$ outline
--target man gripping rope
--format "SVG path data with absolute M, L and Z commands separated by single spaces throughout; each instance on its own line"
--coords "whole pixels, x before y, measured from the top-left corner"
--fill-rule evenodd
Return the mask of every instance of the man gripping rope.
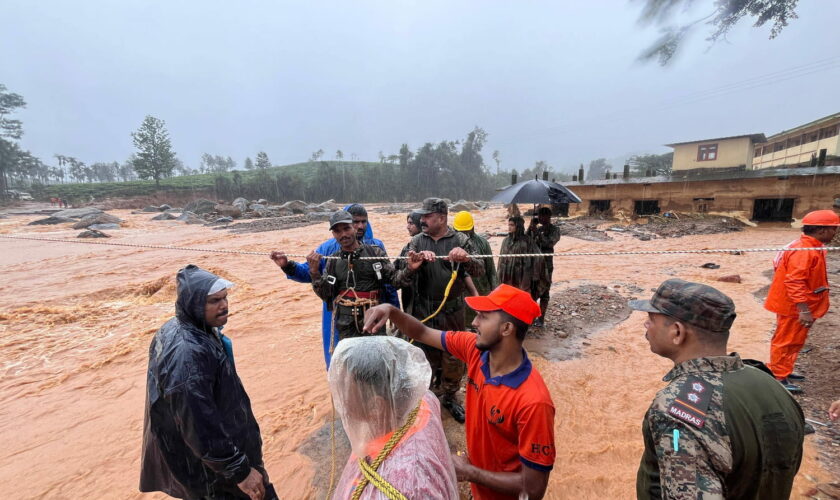
M 385 250 L 384 244 L 378 239 L 374 238 L 366 209 L 361 204 L 352 204 L 343 208 L 353 215 L 353 226 L 356 231 L 357 238 L 363 243 L 377 246 Z M 283 271 L 289 279 L 302 283 L 311 283 L 311 279 L 308 262 L 296 263 L 288 259 L 283 251 L 278 250 L 271 252 L 270 257 Z M 325 361 L 328 369 L 330 361 L 330 351 L 335 346 L 330 344 L 330 338 L 337 340 L 337 336 L 331 331 L 332 315 L 328 309 L 327 304 L 323 302 L 322 311 L 322 341 Z M 339 250 L 339 246 L 335 239 L 331 238 L 320 245 L 312 252 L 322 255 L 330 255 Z M 386 286 L 383 301 L 399 307 L 399 301 L 395 290 L 391 286 Z M 320 259 L 319 271 L 323 272 L 326 261 Z
M 360 243 L 352 225 L 352 216 L 348 211 L 340 210 L 333 213 L 330 218 L 330 230 L 341 249 L 331 255 L 340 259 L 329 259 L 322 274 L 319 270 L 321 255 L 317 253 L 310 254 L 308 258 L 310 276 L 315 293 L 326 303 L 333 316 L 334 328 L 339 340 L 363 335 L 364 312 L 371 307 L 379 304 L 381 296 L 385 293 L 385 286 L 393 283 L 396 271 L 384 250 L 377 246 Z M 416 270 L 422 262 L 407 261 L 407 269 Z M 377 260 L 366 259 L 370 257 L 381 257 Z M 384 330 L 375 332 L 384 335 Z

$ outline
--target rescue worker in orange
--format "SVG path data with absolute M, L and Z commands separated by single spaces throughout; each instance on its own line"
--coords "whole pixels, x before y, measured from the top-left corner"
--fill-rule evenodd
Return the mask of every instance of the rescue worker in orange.
M 791 392 L 801 392 L 801 388 L 793 382 L 805 378 L 793 372 L 796 359 L 805 342 L 810 328 L 816 320 L 825 315 L 829 306 L 829 299 L 825 249 L 810 251 L 781 251 L 774 261 L 775 274 L 764 307 L 777 315 L 777 324 L 771 342 L 769 367 L 777 379 Z M 786 248 L 818 248 L 831 241 L 840 227 L 840 217 L 831 210 L 819 210 L 808 213 L 803 219 L 802 237 L 788 244 Z

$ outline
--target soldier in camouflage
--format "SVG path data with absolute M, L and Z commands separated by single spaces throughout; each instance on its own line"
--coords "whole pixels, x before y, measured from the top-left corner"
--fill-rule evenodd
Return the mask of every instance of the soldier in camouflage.
M 415 255 L 423 255 L 422 265 L 415 271 L 409 268 L 398 271 L 395 281 L 395 287 L 414 286 L 416 291 L 413 298 L 411 315 L 421 320 L 432 314 L 444 300 L 445 292 L 453 272 L 456 271 L 456 277 L 439 313 L 426 322 L 427 326 L 444 331 L 465 331 L 465 283 L 467 274 L 476 280 L 485 273 L 483 261 L 472 256 L 476 254 L 468 237 L 448 227 L 448 206 L 444 200 L 437 198 L 426 198 L 420 210 L 422 232 L 413 237 L 408 248 L 409 266 Z M 442 406 L 460 423 L 464 423 L 464 408 L 456 397 L 467 368 L 463 362 L 448 353 L 420 343 L 433 370 L 431 389 L 440 397 Z M 435 255 L 447 255 L 446 259 L 436 259 Z
M 645 336 L 653 353 L 673 360 L 675 367 L 662 379 L 669 384 L 657 394 L 646 414 L 643 424 L 645 449 L 637 476 L 637 498 L 642 499 L 788 499 L 801 461 L 804 432 L 804 417 L 800 406 L 760 362 L 741 359 L 737 353 L 726 355 L 729 330 L 736 316 L 734 304 L 729 297 L 707 285 L 672 279 L 662 283 L 651 299 L 630 301 L 630 308 L 648 313 Z
M 531 237 L 539 248 L 542 253 L 553 254 L 555 245 L 557 244 L 561 236 L 559 227 L 551 223 L 551 209 L 548 207 L 541 207 L 537 212 L 537 216 L 532 219 L 527 231 L 527 235 Z M 539 298 L 541 310 L 541 316 L 534 323 L 535 328 L 543 326 L 546 313 L 550 298 L 550 289 L 553 277 L 553 255 L 544 257 L 545 265 L 545 271 L 542 277 L 543 282 L 539 288 L 543 290 Z

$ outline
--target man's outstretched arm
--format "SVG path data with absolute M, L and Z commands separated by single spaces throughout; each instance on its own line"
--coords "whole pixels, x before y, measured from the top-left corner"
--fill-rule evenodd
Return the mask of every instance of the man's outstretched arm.
M 389 319 L 404 335 L 434 348 L 442 349 L 440 330 L 436 330 L 428 327 L 415 318 L 409 315 L 389 304 L 382 304 L 368 310 L 365 315 L 364 331 L 372 333 L 381 330 Z

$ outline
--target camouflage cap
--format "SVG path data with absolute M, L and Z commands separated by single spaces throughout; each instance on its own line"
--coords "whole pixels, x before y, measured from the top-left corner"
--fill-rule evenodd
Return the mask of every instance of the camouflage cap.
M 338 210 L 330 216 L 329 222 L 331 231 L 337 224 L 345 223 L 350 224 L 354 223 L 353 222 L 353 217 L 348 211 L 344 210 Z
M 678 279 L 669 279 L 661 284 L 650 300 L 634 300 L 629 302 L 629 307 L 635 310 L 664 314 L 683 322 L 712 332 L 723 333 L 728 332 L 736 317 L 734 302 L 727 296 L 718 290 L 710 286 Z
M 422 208 L 415 211 L 423 215 L 434 213 L 448 214 L 448 208 L 446 202 L 439 198 L 435 198 L 431 197 L 423 200 Z

